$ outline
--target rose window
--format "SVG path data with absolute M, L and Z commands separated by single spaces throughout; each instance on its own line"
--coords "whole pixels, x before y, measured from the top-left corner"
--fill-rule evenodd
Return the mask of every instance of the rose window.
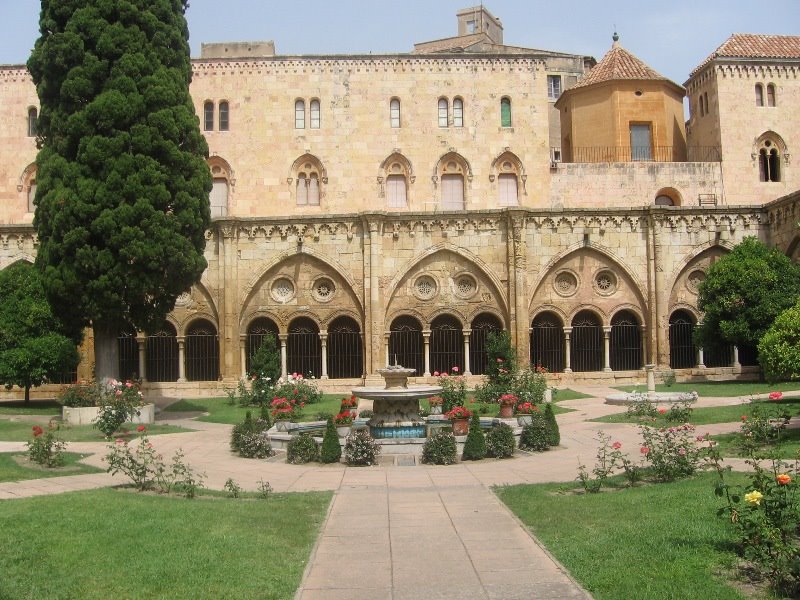
M 687 285 L 690 290 L 695 293 L 699 292 L 699 287 L 701 283 L 705 280 L 706 274 L 700 270 L 696 270 L 689 274 L 687 281 Z
M 456 283 L 456 293 L 460 296 L 464 297 L 468 297 L 472 295 L 476 290 L 476 283 L 472 276 L 464 275 L 457 278 Z
M 280 278 L 273 283 L 272 290 L 272 295 L 275 300 L 279 302 L 285 302 L 291 299 L 294 295 L 294 285 L 288 278 Z
M 327 278 L 321 278 L 314 283 L 313 294 L 316 299 L 321 302 L 329 301 L 332 298 L 335 291 L 335 287 L 332 281 Z
M 563 296 L 568 296 L 574 294 L 577 289 L 577 278 L 572 272 L 562 272 L 557 275 L 554 282 L 554 286 L 557 293 Z
M 602 295 L 610 295 L 616 290 L 617 284 L 617 280 L 615 275 L 611 271 L 603 270 L 596 275 L 595 280 L 595 287 L 597 292 Z
M 419 298 L 426 299 L 432 298 L 436 292 L 436 283 L 430 276 L 421 276 L 415 283 L 415 291 Z

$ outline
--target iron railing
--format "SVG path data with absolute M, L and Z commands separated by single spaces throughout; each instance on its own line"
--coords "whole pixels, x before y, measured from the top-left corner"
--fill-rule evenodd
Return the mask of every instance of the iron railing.
M 332 379 L 355 378 L 363 376 L 363 346 L 362 337 L 357 324 L 351 319 L 341 319 L 334 322 L 328 330 L 327 349 L 327 364 L 328 376 Z
M 306 377 L 312 375 L 317 378 L 322 376 L 321 343 L 318 330 L 313 322 L 304 318 L 291 325 L 287 339 L 287 369 L 289 373 L 298 373 Z
M 451 373 L 453 367 L 457 367 L 462 374 L 464 367 L 464 346 L 463 329 L 456 319 L 446 319 L 440 318 L 431 325 L 430 350 L 430 363 L 432 372 L 444 372 Z
M 635 147 L 625 146 L 594 146 L 571 148 L 571 156 L 563 153 L 561 148 L 555 147 L 551 148 L 551 156 L 561 156 L 562 162 L 581 163 L 602 163 L 647 162 L 721 162 L 721 155 L 719 147 L 711 146 L 695 146 L 686 148 L 684 153 L 682 149 L 671 146 Z
M 185 340 L 185 373 L 187 381 L 215 381 L 219 379 L 219 340 L 215 328 L 209 323 L 200 323 L 192 327 L 187 334 Z
M 531 365 L 544 367 L 550 372 L 563 372 L 564 366 L 565 337 L 561 323 L 554 318 L 538 317 L 533 322 L 530 335 Z
M 424 345 L 421 325 L 416 320 L 410 317 L 400 317 L 393 322 L 390 329 L 389 348 L 389 363 L 402 365 L 403 367 L 416 369 L 414 375 L 421 376 L 424 372 Z
M 248 326 L 246 342 L 246 372 L 249 373 L 251 368 L 251 361 L 252 357 L 260 348 L 267 336 L 272 336 L 275 341 L 275 347 L 278 352 L 280 348 L 279 337 L 279 330 L 276 324 L 268 318 L 258 318 Z
M 670 319 L 669 326 L 670 362 L 670 368 L 677 369 L 691 368 L 696 366 L 697 358 L 697 350 L 693 342 L 694 322 L 687 314 L 682 311 L 676 311 Z
M 603 367 L 603 329 L 597 321 L 591 317 L 577 318 L 573 323 L 571 338 L 571 369 L 576 372 L 584 372 L 601 371 Z
M 123 333 L 118 339 L 118 362 L 119 376 L 121 380 L 133 380 L 140 377 L 139 368 L 139 358 L 138 345 L 135 334 Z
M 478 318 L 474 319 L 471 325 L 470 344 L 470 370 L 473 375 L 482 375 L 486 374 L 488 365 L 487 338 L 490 332 L 498 332 L 502 330 L 502 326 L 497 318 L 492 315 L 480 315 Z
M 640 370 L 643 365 L 643 358 L 641 330 L 637 324 L 623 321 L 612 325 L 610 336 L 610 368 L 614 371 Z
M 177 381 L 179 372 L 178 344 L 174 329 L 170 330 L 162 329 L 162 330 L 146 337 L 146 377 L 149 382 L 172 382 Z

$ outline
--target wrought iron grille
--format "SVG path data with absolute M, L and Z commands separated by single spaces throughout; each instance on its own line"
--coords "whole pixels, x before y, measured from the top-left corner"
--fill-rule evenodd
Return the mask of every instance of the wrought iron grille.
M 74 370 L 66 371 L 58 374 L 48 379 L 48 382 L 55 384 L 72 384 L 77 382 L 77 369 Z
M 420 376 L 424 373 L 424 345 L 422 331 L 422 327 L 418 321 L 412 317 L 404 316 L 394 320 L 390 327 L 389 350 L 389 364 L 399 364 L 407 368 L 415 368 L 415 375 Z
M 733 345 L 721 345 L 708 348 L 704 348 L 703 361 L 706 366 L 710 368 L 721 367 L 731 367 L 733 360 Z
M 321 377 L 322 372 L 321 365 L 321 344 L 318 327 L 310 318 L 298 318 L 290 324 L 287 340 L 287 369 L 289 373 L 298 373 L 304 376 L 312 375 L 317 378 Z
M 614 162 L 628 162 L 642 160 L 661 162 L 718 162 L 722 159 L 719 147 L 709 146 L 696 146 L 686 148 L 686 156 L 682 154 L 679 148 L 672 146 L 657 146 L 651 147 L 631 146 L 598 146 L 596 147 L 576 147 L 571 149 L 571 156 L 565 156 L 566 162 L 583 163 Z M 551 148 L 551 156 L 555 156 L 554 150 L 560 152 L 560 148 Z
M 464 363 L 464 350 L 463 329 L 461 323 L 453 317 L 445 315 L 435 318 L 431 326 L 430 353 L 431 371 L 450 372 L 453 367 L 458 367 L 459 371 L 463 373 Z
M 533 321 L 530 338 L 531 360 L 532 365 L 544 367 L 550 372 L 562 372 L 564 368 L 564 361 L 565 339 L 561 321 L 553 313 L 544 313 L 537 316 Z
M 670 367 L 674 369 L 692 368 L 696 365 L 697 355 L 697 351 L 693 342 L 694 320 L 690 314 L 685 311 L 680 310 L 673 313 L 670 318 L 669 325 L 670 359 Z
M 502 326 L 499 320 L 494 315 L 486 314 L 481 314 L 476 317 L 471 324 L 470 345 L 470 370 L 473 375 L 482 375 L 486 373 L 488 362 L 488 357 L 486 343 L 489 332 L 498 332 L 502 330 Z
M 334 320 L 328 328 L 327 354 L 328 374 L 331 379 L 356 378 L 363 376 L 363 345 L 359 325 L 350 317 L 341 317 Z
M 118 339 L 118 362 L 119 376 L 121 380 L 132 380 L 140 378 L 138 357 L 139 359 L 138 345 L 135 334 L 129 333 L 123 333 Z
M 215 381 L 219 379 L 219 341 L 215 326 L 207 321 L 201 320 L 192 324 L 187 333 L 185 341 L 185 357 L 186 377 L 188 381 Z
M 571 339 L 571 368 L 576 372 L 601 371 L 603 366 L 603 334 L 601 325 L 596 316 L 586 312 L 581 312 L 573 319 Z
M 148 381 L 155 382 L 172 382 L 177 381 L 179 372 L 178 365 L 178 347 L 175 329 L 170 325 L 165 325 L 163 329 L 146 337 L 146 376 Z
M 739 346 L 738 353 L 739 363 L 743 366 L 759 366 L 757 346 Z
M 643 356 L 641 330 L 635 317 L 631 312 L 623 311 L 614 316 L 612 320 L 610 338 L 610 366 L 613 371 L 636 370 L 641 369 L 643 365 Z
M 276 324 L 271 320 L 264 317 L 260 317 L 251 322 L 247 329 L 246 350 L 246 371 L 250 372 L 251 358 L 257 352 L 264 340 L 268 335 L 272 335 L 275 341 L 276 349 L 280 348 L 278 340 L 279 330 Z

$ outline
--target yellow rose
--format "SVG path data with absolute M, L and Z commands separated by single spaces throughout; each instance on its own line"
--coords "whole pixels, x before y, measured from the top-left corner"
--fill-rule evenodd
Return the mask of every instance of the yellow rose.
M 760 491 L 755 490 L 744 495 L 744 498 L 747 503 L 754 505 L 760 505 L 763 495 Z

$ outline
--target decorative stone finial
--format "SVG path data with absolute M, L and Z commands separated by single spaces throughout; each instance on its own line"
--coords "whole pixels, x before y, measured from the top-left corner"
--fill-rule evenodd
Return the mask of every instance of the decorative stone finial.
M 619 36 L 617 32 L 615 31 L 613 34 L 612 39 L 615 45 L 617 44 L 619 40 Z

